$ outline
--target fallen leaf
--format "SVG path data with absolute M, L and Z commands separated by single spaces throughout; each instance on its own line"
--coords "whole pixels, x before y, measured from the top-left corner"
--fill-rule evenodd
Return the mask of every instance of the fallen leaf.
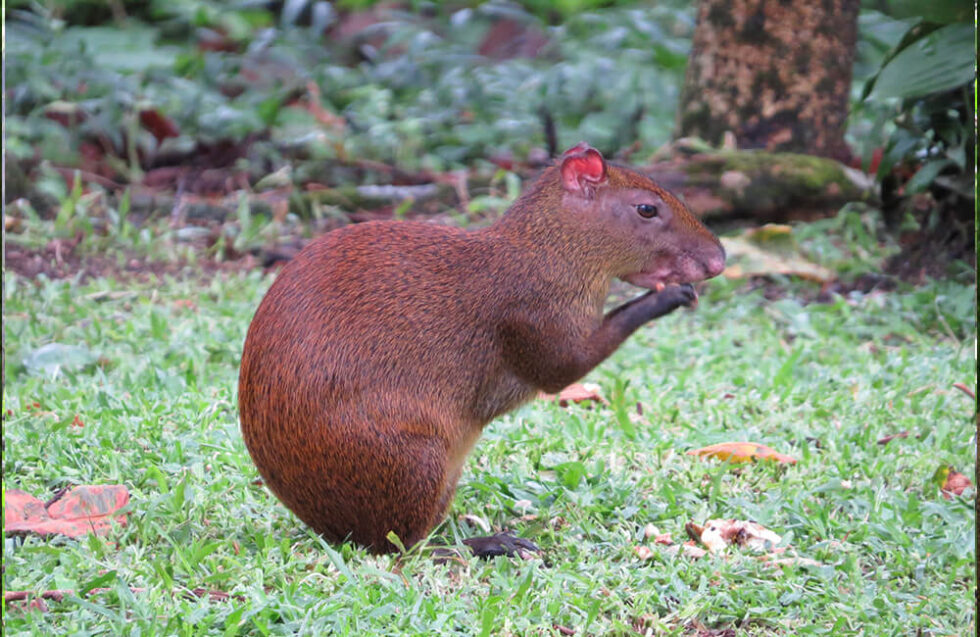
M 577 383 L 573 383 L 560 391 L 558 395 L 548 394 L 541 392 L 539 398 L 547 400 L 554 400 L 557 398 L 558 404 L 563 407 L 567 407 L 571 402 L 578 403 L 589 401 L 595 401 L 604 404 L 608 404 L 608 401 L 599 393 L 600 388 L 597 384 L 589 383 L 581 384 Z
M 672 537 L 670 533 L 664 533 L 656 536 L 653 541 L 656 544 L 672 545 L 673 543 Z
M 952 495 L 961 495 L 964 490 L 973 486 L 971 481 L 964 475 L 950 468 L 942 487 L 942 491 L 944 498 L 951 499 Z
M 706 547 L 713 553 L 719 552 L 732 544 L 754 550 L 767 550 L 783 541 L 779 535 L 754 522 L 731 519 L 715 519 L 707 521 L 703 527 L 690 521 L 684 527 L 691 539 L 698 541 Z
M 5 491 L 4 496 L 5 501 L 4 526 L 6 530 L 13 524 L 26 520 L 46 518 L 47 513 L 43 502 L 21 490 L 13 489 Z
M 123 485 L 84 485 L 73 488 L 63 496 L 46 505 L 36 498 L 20 490 L 9 490 L 5 492 L 6 505 L 4 525 L 6 533 L 36 533 L 41 535 L 60 534 L 75 538 L 91 532 L 101 535 L 106 535 L 114 523 L 126 525 L 126 514 L 117 512 L 129 503 L 129 493 Z
M 746 442 L 725 442 L 694 450 L 688 451 L 686 455 L 694 455 L 704 458 L 716 458 L 733 462 L 746 462 L 758 459 L 775 461 L 784 464 L 795 464 L 797 460 L 789 456 L 779 453 L 767 446 L 758 443 Z
M 686 557 L 694 559 L 698 559 L 708 554 L 708 551 L 693 544 L 693 542 L 689 542 L 681 545 L 675 544 L 669 546 L 665 549 L 668 554 L 673 555 L 683 554 Z
M 810 261 L 801 255 L 791 234 L 785 231 L 786 226 L 765 226 L 751 232 L 747 232 L 739 237 L 723 237 L 722 242 L 728 257 L 729 264 L 721 274 L 727 278 L 741 278 L 771 274 L 790 275 L 823 283 L 834 280 L 836 275 L 830 270 Z
M 647 560 L 652 558 L 654 554 L 652 550 L 648 547 L 644 545 L 641 545 L 634 548 L 634 553 L 642 560 Z

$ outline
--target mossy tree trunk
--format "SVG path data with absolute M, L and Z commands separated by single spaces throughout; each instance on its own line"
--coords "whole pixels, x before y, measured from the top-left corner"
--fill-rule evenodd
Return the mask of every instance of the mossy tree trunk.
M 859 0 L 822 0 L 818 3 L 783 0 L 701 0 L 690 59 L 678 115 L 678 137 L 698 137 L 718 146 L 728 130 L 734 134 L 738 148 L 804 153 L 845 160 L 850 156 L 843 139 L 855 52 Z

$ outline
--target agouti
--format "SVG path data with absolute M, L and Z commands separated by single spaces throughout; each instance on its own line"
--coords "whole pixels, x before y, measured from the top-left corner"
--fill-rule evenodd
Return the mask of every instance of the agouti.
M 424 538 L 444 516 L 454 496 L 463 463 L 487 423 L 543 392 L 557 392 L 598 365 L 641 325 L 697 300 L 690 283 L 720 274 L 726 257 L 719 241 L 677 199 L 640 173 L 607 163 L 597 150 L 580 143 L 547 169 L 497 223 L 472 231 L 421 222 L 372 222 L 344 227 L 314 240 L 283 268 L 256 312 L 246 338 L 240 371 L 239 404 L 243 439 L 267 486 L 302 520 L 333 543 L 350 539 L 378 553 L 395 550 L 386 537 L 393 530 L 407 547 Z M 603 315 L 604 300 L 615 277 L 652 291 Z

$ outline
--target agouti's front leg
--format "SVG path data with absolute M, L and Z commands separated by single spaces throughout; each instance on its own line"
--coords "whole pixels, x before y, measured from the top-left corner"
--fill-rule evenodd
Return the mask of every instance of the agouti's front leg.
M 577 337 L 563 338 L 545 338 L 540 330 L 541 322 L 518 320 L 507 321 L 499 330 L 505 360 L 512 370 L 523 380 L 546 392 L 555 393 L 585 375 L 610 355 L 641 325 L 667 314 L 682 306 L 692 306 L 698 298 L 691 284 L 666 286 L 662 291 L 652 291 L 618 307 L 606 314 L 598 328 Z

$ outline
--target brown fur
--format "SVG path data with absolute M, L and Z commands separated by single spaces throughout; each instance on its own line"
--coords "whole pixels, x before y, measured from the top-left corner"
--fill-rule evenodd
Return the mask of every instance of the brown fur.
M 716 239 L 679 202 L 648 179 L 627 169 L 609 166 L 608 180 L 585 195 L 563 189 L 558 166 L 548 169 L 496 225 L 475 231 L 415 222 L 375 222 L 346 227 L 316 239 L 283 269 L 256 312 L 247 336 L 241 366 L 239 397 L 242 432 L 247 446 L 267 485 L 297 516 L 334 543 L 349 538 L 378 552 L 393 550 L 385 535 L 393 530 L 407 546 L 418 542 L 442 519 L 453 498 L 464 460 L 487 422 L 532 398 L 538 390 L 555 391 L 580 377 L 611 353 L 637 326 L 684 303 L 673 291 L 642 297 L 602 317 L 602 309 L 611 279 L 645 269 L 652 249 L 663 262 L 709 255 L 698 279 L 716 274 L 723 256 Z M 596 214 L 604 201 L 629 188 L 653 192 L 675 211 L 671 235 L 659 238 L 639 236 L 626 213 Z M 660 243 L 684 244 L 679 253 Z

